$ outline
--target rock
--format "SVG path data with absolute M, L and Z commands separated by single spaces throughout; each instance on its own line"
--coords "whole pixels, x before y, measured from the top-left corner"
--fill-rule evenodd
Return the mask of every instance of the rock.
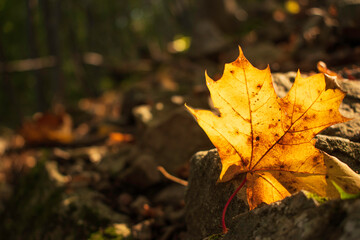
M 135 212 L 137 215 L 141 216 L 145 216 L 146 208 L 145 206 L 149 206 L 150 205 L 150 201 L 144 196 L 139 196 L 131 203 L 130 207 L 134 213 Z
M 334 239 L 359 239 L 360 231 L 351 232 L 360 224 L 360 199 L 352 200 L 343 200 L 327 201 L 321 206 L 316 200 L 306 196 L 304 192 L 300 192 L 281 201 L 268 205 L 263 205 L 251 211 L 247 211 L 248 207 L 240 198 L 234 198 L 227 212 L 226 223 L 230 230 L 222 239 L 332 239 L 329 237 L 334 235 Z M 223 208 L 227 200 L 234 190 L 232 183 L 216 183 L 221 167 L 220 160 L 216 149 L 197 153 L 191 160 L 191 169 L 188 188 L 185 199 L 186 204 L 185 212 L 188 235 L 188 239 L 202 239 L 221 232 L 220 222 Z M 323 149 L 335 154 L 339 153 L 351 160 L 355 170 L 359 169 L 360 163 L 355 161 L 360 152 L 358 151 L 360 144 L 352 143 L 347 139 L 337 137 L 319 136 L 317 144 Z
M 156 156 L 155 160 L 158 165 L 163 166 L 166 170 L 172 174 L 175 174 L 178 169 L 184 166 L 186 163 L 196 151 L 208 149 L 212 147 L 212 145 L 209 139 L 190 114 L 185 109 L 183 106 L 152 123 L 145 132 L 140 145 L 141 152 L 145 152 L 151 155 Z
M 120 177 L 121 181 L 135 187 L 142 189 L 146 188 L 159 182 L 161 179 L 159 171 L 157 169 L 157 165 L 152 156 L 144 154 L 136 157 L 136 159 L 132 162 L 130 167 L 123 172 Z
M 183 204 L 183 200 L 185 195 L 186 187 L 182 185 L 178 184 L 172 184 L 159 191 L 156 195 L 153 200 L 155 204 L 170 204 L 176 206 L 184 205 Z
M 96 169 L 104 175 L 108 175 L 113 176 L 118 174 L 125 168 L 127 161 L 128 157 L 131 157 L 133 153 L 132 150 L 136 150 L 129 147 L 124 147 L 124 148 L 115 153 L 109 153 L 105 156 L 102 159 L 97 165 L 95 165 Z
M 291 88 L 295 79 L 297 73 L 295 72 L 289 72 L 285 73 L 272 73 L 272 78 L 275 91 L 280 98 L 284 97 Z
M 129 221 L 128 216 L 118 213 L 114 211 L 107 205 L 101 201 L 105 198 L 101 193 L 91 190 L 87 188 L 79 188 L 75 191 L 65 196 L 62 203 L 63 205 L 61 209 L 62 214 L 66 215 L 69 211 L 73 212 L 71 216 L 75 219 L 83 219 L 85 221 L 89 220 L 84 218 L 84 216 L 91 216 L 98 221 L 103 221 L 115 223 L 128 223 Z
M 343 200 L 329 201 L 319 206 L 313 199 L 307 198 L 304 192 L 300 192 L 281 201 L 255 209 L 252 211 L 236 216 L 233 222 L 229 225 L 230 229 L 226 235 L 222 238 L 223 240 L 234 239 L 278 239 L 276 240 L 295 239 L 303 240 L 310 239 L 346 239 L 351 240 L 360 239 L 360 233 L 359 229 L 360 221 L 360 199 L 350 200 Z
M 323 135 L 317 135 L 316 138 L 317 139 L 315 147 L 328 153 L 329 154 L 334 156 L 344 162 L 355 171 L 360 171 L 360 143 L 356 143 L 349 140 L 345 138 L 336 137 Z
M 350 96 L 354 98 L 360 99 L 360 85 L 358 81 L 349 80 L 347 79 L 343 79 L 338 81 L 341 88 L 345 90 L 347 94 L 347 96 Z
M 133 196 L 128 193 L 121 193 L 118 197 L 117 199 L 118 207 L 122 212 L 129 213 L 130 211 L 130 204 L 134 201 Z
M 150 220 L 146 220 L 137 224 L 132 227 L 132 237 L 133 235 L 134 239 L 143 240 L 148 240 L 152 239 L 152 236 L 151 227 L 154 223 L 154 220 L 152 219 L 148 219 Z
M 352 141 L 353 142 L 360 142 L 360 119 L 358 118 L 345 123 L 337 124 L 334 125 L 329 127 L 321 132 L 322 135 L 335 136 L 336 136 L 348 139 Z
M 216 149 L 211 149 L 213 150 L 199 152 L 193 156 L 190 163 L 191 167 L 188 187 L 185 199 L 186 204 L 185 211 L 188 234 L 188 239 L 201 239 L 211 234 L 221 232 L 221 221 L 222 211 L 228 199 L 234 191 L 234 189 L 231 183 L 216 183 L 221 169 L 220 159 Z M 244 202 L 238 199 L 234 198 L 227 211 L 226 221 L 230 222 L 232 217 L 242 212 L 246 211 L 247 208 Z

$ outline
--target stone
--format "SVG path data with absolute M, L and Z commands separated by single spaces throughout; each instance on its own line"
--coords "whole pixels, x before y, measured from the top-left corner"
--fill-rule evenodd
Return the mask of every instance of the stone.
M 223 240 L 232 239 L 285 239 L 302 239 L 359 239 L 360 237 L 360 231 L 356 230 L 360 223 L 360 199 L 328 201 L 320 205 L 312 199 L 307 197 L 302 191 L 281 201 L 255 209 L 247 213 L 239 215 L 233 221 L 227 234 L 222 238 Z
M 71 193 L 64 196 L 60 210 L 62 214 L 66 215 L 69 211 L 73 211 L 71 216 L 75 219 L 83 219 L 83 216 L 92 216 L 100 221 L 107 221 L 115 223 L 129 223 L 129 217 L 114 211 L 107 205 L 103 202 L 104 196 L 100 193 L 87 188 L 78 188 L 77 190 Z
M 175 206 L 179 206 L 184 204 L 183 201 L 185 195 L 186 187 L 182 185 L 178 184 L 171 184 L 163 189 L 157 193 L 153 200 L 155 204 L 170 204 Z
M 316 142 L 315 147 L 326 152 L 331 155 L 336 157 L 345 163 L 351 168 L 355 171 L 360 171 L 360 143 L 353 142 L 348 139 L 344 138 L 324 135 L 316 135 Z
M 280 98 L 284 97 L 291 88 L 295 79 L 297 73 L 295 72 L 289 72 L 285 73 L 272 73 L 272 78 L 275 91 Z
M 146 188 L 159 182 L 161 179 L 159 171 L 157 169 L 157 165 L 152 155 L 143 154 L 136 157 L 134 161 L 132 162 L 130 167 L 125 170 L 120 176 L 120 180 L 125 183 L 129 184 L 134 187 L 142 189 Z
M 321 132 L 322 135 L 335 136 L 336 136 L 348 139 L 352 141 L 352 142 L 356 142 L 360 143 L 360 119 L 358 118 L 347 122 L 339 124 L 336 124 L 327 128 Z
M 150 205 L 150 201 L 144 196 L 138 196 L 130 205 L 131 210 L 137 214 L 137 215 L 144 216 L 146 211 L 145 207 L 143 206 L 148 206 Z
M 234 198 L 226 214 L 226 224 L 230 230 L 219 239 L 323 239 L 359 239 L 360 231 L 356 230 L 360 223 L 360 199 L 326 201 L 320 203 L 308 193 L 303 191 L 269 205 L 263 204 L 249 212 L 245 202 L 239 198 Z M 221 216 L 224 205 L 234 189 L 231 183 L 216 183 L 221 169 L 220 159 L 216 149 L 199 152 L 190 160 L 191 168 L 188 187 L 185 199 L 186 204 L 185 211 L 187 230 L 187 239 L 210 239 L 221 232 Z M 323 150 L 334 151 L 331 153 L 341 152 L 353 160 L 360 153 L 350 150 L 359 148 L 358 143 L 352 143 L 347 139 L 336 137 L 320 136 L 317 141 Z
M 153 239 L 152 233 L 151 231 L 151 227 L 154 223 L 154 220 L 152 219 L 147 219 L 149 220 L 145 220 L 133 226 L 132 227 L 132 237 L 133 235 L 134 239 L 143 240 L 148 240 Z
M 316 136 L 316 142 L 315 147 L 326 152 L 331 155 L 336 157 L 346 164 L 355 171 L 360 171 L 360 143 L 353 142 L 348 139 L 339 137 L 328 136 L 320 134 Z
M 156 156 L 155 160 L 157 164 L 165 168 L 170 174 L 176 174 L 176 171 L 184 166 L 196 151 L 208 149 L 213 147 L 212 144 L 206 135 L 193 118 L 185 109 L 183 106 L 163 117 L 155 121 L 150 125 L 148 127 L 141 139 L 140 148 L 143 153 L 147 153 L 151 155 Z
M 191 240 L 194 239 L 198 240 L 215 233 L 219 233 L 222 231 L 221 224 L 222 211 L 228 199 L 234 191 L 234 188 L 231 183 L 216 183 L 221 170 L 221 164 L 217 149 L 212 149 L 212 150 L 199 152 L 193 156 L 190 162 L 190 175 L 185 200 L 186 205 L 185 210 L 185 215 L 188 234 L 187 239 Z M 231 203 L 227 211 L 226 218 L 227 222 L 231 221 L 231 217 L 235 216 L 240 213 L 245 212 L 247 208 L 244 202 L 240 199 L 234 198 Z
M 117 201 L 119 210 L 123 212 L 128 213 L 130 212 L 130 205 L 134 200 L 133 196 L 128 193 L 122 193 L 118 196 Z

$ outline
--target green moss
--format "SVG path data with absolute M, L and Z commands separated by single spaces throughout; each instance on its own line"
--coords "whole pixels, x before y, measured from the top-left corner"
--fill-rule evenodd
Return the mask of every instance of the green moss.
M 119 232 L 119 228 L 115 227 L 117 226 L 115 225 L 107 227 L 105 230 L 100 229 L 100 230 L 92 234 L 91 235 L 89 239 L 90 240 L 131 240 L 132 238 L 129 234 L 129 233 L 130 232 L 122 233 L 121 229 Z
M 322 197 L 318 195 L 315 193 L 310 192 L 306 192 L 304 191 L 307 197 L 310 198 L 314 199 L 314 200 L 320 204 L 322 204 L 328 201 L 329 199 L 325 197 Z

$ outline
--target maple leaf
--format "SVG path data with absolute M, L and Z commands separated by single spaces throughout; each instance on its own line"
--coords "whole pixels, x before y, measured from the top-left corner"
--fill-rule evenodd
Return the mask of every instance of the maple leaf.
M 251 210 L 263 202 L 268 204 L 282 199 L 300 190 L 306 190 L 324 197 L 338 198 L 339 194 L 331 181 L 335 182 L 349 193 L 356 193 L 360 191 L 360 177 L 345 164 L 333 157 L 322 152 L 314 147 L 315 142 L 314 137 L 317 133 L 334 124 L 350 120 L 341 115 L 338 109 L 345 95 L 340 89 L 334 80 L 324 76 L 324 74 L 318 74 L 302 79 L 299 70 L 292 88 L 284 98 L 280 98 L 276 95 L 273 85 L 269 67 L 263 70 L 253 67 L 245 57 L 239 46 L 240 53 L 238 58 L 233 62 L 225 65 L 223 76 L 215 82 L 206 74 L 206 81 L 213 103 L 220 113 L 216 114 L 208 110 L 199 110 L 186 106 L 193 115 L 218 150 L 222 164 L 222 169 L 218 181 L 223 182 L 235 179 L 240 175 L 245 175 L 247 201 Z

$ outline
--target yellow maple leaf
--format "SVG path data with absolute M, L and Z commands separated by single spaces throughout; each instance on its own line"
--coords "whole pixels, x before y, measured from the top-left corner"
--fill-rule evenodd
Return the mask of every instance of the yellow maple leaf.
M 219 178 L 220 182 L 229 181 L 236 178 L 240 175 L 246 175 L 246 191 L 247 201 L 251 210 L 263 202 L 268 204 L 282 199 L 300 190 L 305 190 L 313 192 L 321 196 L 332 198 L 339 198 L 339 193 L 330 181 L 334 181 L 349 193 L 356 193 L 360 191 L 360 177 L 345 164 L 334 157 L 322 152 L 314 147 L 315 142 L 314 137 L 320 131 L 334 124 L 350 120 L 341 115 L 338 110 L 345 95 L 340 89 L 335 81 L 320 73 L 303 79 L 298 71 L 293 87 L 284 98 L 280 98 L 276 95 L 273 85 L 269 67 L 263 70 L 253 67 L 244 56 L 241 47 L 239 57 L 233 62 L 225 65 L 223 76 L 216 82 L 206 75 L 206 81 L 214 106 L 218 109 L 219 115 L 207 110 L 199 110 L 186 106 L 193 115 L 218 150 L 222 164 L 222 170 Z

